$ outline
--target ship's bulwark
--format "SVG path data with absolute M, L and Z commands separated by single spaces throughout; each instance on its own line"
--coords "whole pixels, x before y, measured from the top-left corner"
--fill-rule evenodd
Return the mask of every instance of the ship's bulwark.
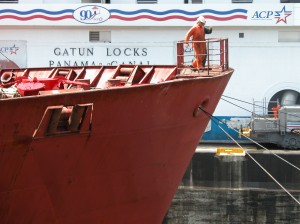
M 20 223 L 42 224 L 51 223 L 150 223 L 148 224 L 161 223 L 205 128 L 210 119 L 201 111 L 198 116 L 194 116 L 195 109 L 203 103 L 208 113 L 213 113 L 233 70 L 229 70 L 227 74 L 211 78 L 193 79 L 173 81 L 160 84 L 92 91 L 70 94 L 19 98 L 2 100 L 0 104 L 1 117 L 0 122 L 1 131 L 0 138 L 0 224 Z M 91 120 L 91 127 L 80 133 L 64 134 L 45 136 L 38 134 L 45 111 L 49 106 L 72 105 L 78 104 L 92 104 Z

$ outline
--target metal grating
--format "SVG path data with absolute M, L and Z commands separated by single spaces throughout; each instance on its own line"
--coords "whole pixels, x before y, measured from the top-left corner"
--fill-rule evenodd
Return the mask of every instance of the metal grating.
M 90 31 L 89 34 L 89 41 L 94 42 L 102 42 L 111 43 L 111 31 Z
M 100 32 L 96 31 L 90 31 L 89 34 L 89 40 L 92 41 L 100 41 Z

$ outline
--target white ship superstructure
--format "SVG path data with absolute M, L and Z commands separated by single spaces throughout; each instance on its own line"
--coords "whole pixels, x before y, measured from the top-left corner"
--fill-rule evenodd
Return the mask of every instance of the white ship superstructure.
M 299 55 L 300 49 L 300 0 L 169 0 L 109 0 L 71 0 L 10 0 L 0 2 L 0 12 L 1 33 L 0 40 L 0 59 L 11 60 L 20 67 L 29 67 L 120 64 L 175 64 L 175 43 L 179 40 L 183 40 L 186 33 L 200 14 L 206 18 L 206 25 L 213 27 L 213 33 L 205 37 L 209 38 L 220 37 L 228 38 L 230 51 L 229 59 L 229 65 L 235 68 L 235 74 L 232 78 L 224 95 L 250 102 L 254 100 L 266 99 L 267 107 L 269 101 L 291 97 L 295 104 L 299 103 L 300 81 Z M 225 101 L 221 101 L 214 115 L 224 120 L 233 127 L 239 127 L 248 123 L 251 115 L 252 105 L 243 105 L 248 111 L 234 106 Z M 215 130 L 212 123 L 204 137 L 207 140 L 225 140 Z

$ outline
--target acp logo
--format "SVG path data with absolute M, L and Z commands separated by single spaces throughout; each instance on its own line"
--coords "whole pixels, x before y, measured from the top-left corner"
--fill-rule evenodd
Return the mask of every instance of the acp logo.
M 292 11 L 287 11 L 284 5 L 283 8 L 279 11 L 256 11 L 252 17 L 251 18 L 255 20 L 270 20 L 275 19 L 277 24 L 281 22 L 287 24 L 287 16 L 288 18 L 291 14 L 292 16 Z
M 100 6 L 94 5 L 89 5 L 87 6 L 83 6 L 78 8 L 74 11 L 73 16 L 76 20 L 82 23 L 90 24 L 94 24 L 101 23 L 109 19 L 110 15 L 110 12 L 105 8 Z
M 11 55 L 13 54 L 17 54 L 17 51 L 21 48 L 15 45 L 17 44 L 15 44 L 11 47 L 1 47 L 0 45 L 0 52 L 3 53 L 10 53 Z

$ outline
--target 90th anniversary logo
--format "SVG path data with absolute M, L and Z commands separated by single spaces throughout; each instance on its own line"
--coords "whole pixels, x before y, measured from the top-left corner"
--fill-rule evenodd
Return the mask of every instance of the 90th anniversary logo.
M 110 12 L 105 8 L 100 6 L 92 5 L 87 5 L 89 6 L 85 6 L 77 8 L 74 12 L 73 15 L 76 20 L 82 23 L 90 24 L 94 24 L 101 23 L 109 19 L 110 15 Z

